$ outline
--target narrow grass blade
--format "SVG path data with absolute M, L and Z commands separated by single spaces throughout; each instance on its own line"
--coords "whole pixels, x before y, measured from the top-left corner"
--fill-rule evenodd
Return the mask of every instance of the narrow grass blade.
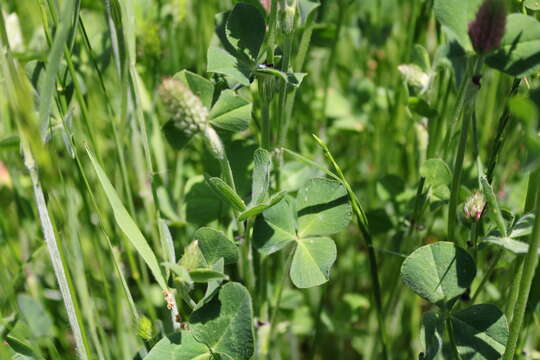
M 117 224 L 147 264 L 159 285 L 163 290 L 167 290 L 166 282 L 159 267 L 159 264 L 155 255 L 138 227 L 120 200 L 116 191 L 105 173 L 92 153 L 86 148 L 87 153 L 98 176 L 100 182 L 106 194 L 108 200 L 113 210 L 114 217 Z
M 39 89 L 40 98 L 39 111 L 39 122 L 41 125 L 41 135 L 44 138 L 49 127 L 49 117 L 52 99 L 56 90 L 55 89 L 56 78 L 59 70 L 63 52 L 67 42 L 73 17 L 74 7 L 74 0 L 65 0 L 63 8 L 61 18 L 62 19 L 57 30 L 47 59 L 47 67 L 44 81 L 42 83 Z
M 76 348 L 79 359 L 88 359 L 89 347 L 84 328 L 82 324 L 82 318 L 77 308 L 73 287 L 69 278 L 69 273 L 60 249 L 58 245 L 52 223 L 50 219 L 49 214 L 33 157 L 27 144 L 23 144 L 25 164 L 30 174 L 35 198 L 35 202 L 37 207 L 42 229 L 57 282 L 59 283 L 60 290 L 68 316 L 69 323 L 72 329 L 76 344 Z

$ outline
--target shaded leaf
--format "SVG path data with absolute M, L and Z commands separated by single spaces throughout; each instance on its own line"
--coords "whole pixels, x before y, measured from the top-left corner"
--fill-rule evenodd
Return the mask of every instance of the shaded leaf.
M 239 2 L 236 4 L 227 19 L 226 28 L 226 35 L 229 42 L 238 52 L 247 56 L 253 61 L 256 61 L 261 46 L 265 36 L 266 26 L 264 18 L 257 8 L 249 4 Z
M 296 221 L 292 206 L 289 199 L 285 198 L 272 207 L 263 212 L 262 216 L 257 217 L 254 228 L 253 237 L 255 247 L 264 255 L 269 255 L 281 249 L 296 238 Z
M 423 246 L 416 250 L 407 257 L 403 263 L 401 269 L 401 277 L 405 284 L 418 295 L 432 303 L 444 307 L 446 303 L 465 292 L 470 285 L 476 273 L 476 269 L 473 259 L 466 251 L 452 243 L 443 241 L 432 244 Z
M 504 315 L 495 305 L 487 304 L 478 304 L 454 313 L 451 317 L 454 335 L 457 345 L 458 352 L 464 359 L 473 360 L 496 360 L 500 359 L 505 349 L 509 334 L 507 321 Z
M 223 49 L 211 46 L 208 50 L 207 57 L 207 71 L 227 75 L 242 84 L 249 87 L 250 81 L 251 66 L 245 62 L 239 60 Z
M 211 110 L 209 115 L 209 119 L 212 124 L 222 129 L 235 132 L 244 130 L 248 128 L 251 118 L 252 104 L 242 97 L 227 89 L 222 92 L 216 103 Z
M 214 90 L 214 86 L 213 82 L 201 76 L 191 72 L 187 70 L 182 70 L 182 71 L 174 75 L 174 78 L 178 79 L 184 82 L 191 90 L 201 101 L 204 106 L 208 109 L 210 109 L 212 105 L 213 96 Z
M 345 188 L 338 181 L 321 178 L 316 178 L 309 181 L 304 187 L 299 190 L 297 197 L 298 221 L 298 233 L 300 237 L 308 237 L 316 235 L 328 235 L 336 233 L 345 229 L 348 225 L 352 217 L 352 209 L 349 203 L 348 196 Z
M 540 22 L 533 17 L 522 14 L 512 14 L 507 17 L 506 31 L 501 43 L 501 49 L 497 51 L 486 59 L 486 64 L 496 69 L 513 76 L 518 77 L 524 77 L 529 75 L 540 69 Z
M 193 313 L 190 318 L 191 327 L 193 336 L 201 343 L 212 349 L 213 352 L 225 354 L 236 360 L 250 359 L 254 351 L 254 338 L 252 324 L 252 307 L 250 294 L 245 287 L 238 283 L 228 283 L 220 289 L 218 296 L 204 306 Z
M 444 330 L 444 324 L 440 314 L 433 312 L 427 312 L 422 315 L 423 333 L 423 340 L 425 347 L 425 351 L 423 355 L 420 359 L 423 360 L 435 360 L 442 359 L 443 338 Z
M 193 238 L 197 243 L 200 250 L 206 261 L 210 266 L 221 258 L 224 258 L 224 264 L 230 264 L 238 262 L 238 247 L 220 231 L 208 227 L 204 227 L 199 229 L 194 233 Z

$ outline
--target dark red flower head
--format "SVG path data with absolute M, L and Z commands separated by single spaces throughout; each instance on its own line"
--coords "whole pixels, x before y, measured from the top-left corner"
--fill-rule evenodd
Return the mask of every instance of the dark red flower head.
M 468 25 L 468 33 L 474 49 L 479 54 L 484 54 L 493 51 L 499 47 L 503 36 L 505 32 L 506 22 L 506 8 L 504 0 L 485 0 L 480 7 L 474 20 Z

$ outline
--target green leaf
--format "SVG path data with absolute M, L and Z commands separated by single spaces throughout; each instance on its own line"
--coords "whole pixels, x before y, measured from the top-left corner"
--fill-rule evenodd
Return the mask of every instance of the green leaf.
M 252 61 L 256 61 L 258 56 L 259 51 L 265 36 L 266 26 L 264 18 L 257 8 L 251 5 L 244 3 L 237 3 L 229 15 L 226 24 L 226 36 L 228 40 L 235 48 L 239 52 L 249 57 Z
M 540 0 L 525 0 L 523 4 L 526 7 L 531 10 L 536 11 L 540 10 Z
M 122 203 L 110 181 L 92 153 L 87 148 L 86 150 L 100 182 L 106 195 L 113 212 L 116 223 L 146 263 L 159 285 L 163 289 L 167 289 L 166 283 L 161 271 L 156 257 L 140 230 Z
M 239 211 L 243 211 L 247 208 L 244 202 L 236 192 L 220 178 L 213 177 L 209 179 L 208 178 L 208 182 L 211 186 L 222 199 L 230 204 L 234 208 Z
M 470 285 L 476 273 L 476 269 L 473 259 L 466 251 L 452 243 L 448 242 L 439 242 L 432 244 L 423 246 L 416 250 L 407 257 L 403 263 L 401 269 L 401 277 L 405 284 L 418 295 L 432 303 L 444 307 L 446 303 L 465 292 Z
M 435 0 L 434 5 L 434 12 L 437 19 L 449 35 L 457 40 L 462 47 L 471 53 L 473 50 L 468 34 L 468 25 L 474 18 L 479 7 L 483 0 Z
M 236 58 L 223 49 L 211 46 L 208 50 L 207 57 L 207 71 L 210 72 L 223 74 L 229 76 L 243 85 L 249 86 L 250 80 L 251 66 L 245 62 Z
M 187 221 L 196 225 L 205 225 L 217 219 L 226 214 L 229 208 L 226 202 L 222 201 L 220 198 L 205 181 L 197 181 L 196 179 L 192 179 L 185 188 L 187 188 L 187 192 L 185 200 L 186 206 L 186 215 Z
M 254 350 L 254 339 L 252 323 L 252 309 L 251 298 L 246 288 L 238 283 L 228 283 L 221 288 L 217 297 L 207 304 L 193 313 L 190 318 L 191 327 L 193 336 L 201 343 L 212 349 L 213 352 L 224 354 L 236 360 L 247 360 L 252 357 Z
M 451 317 L 451 321 L 453 326 L 454 337 L 457 344 L 457 348 L 459 353 L 463 359 L 474 360 L 496 360 L 500 359 L 505 349 L 509 334 L 507 321 L 504 315 L 495 305 L 487 304 L 478 304 L 454 313 Z
M 209 116 L 209 120 L 213 125 L 222 129 L 234 132 L 242 131 L 248 128 L 251 119 L 252 105 L 250 102 L 234 93 L 234 91 L 226 89 L 222 92 L 216 103 L 211 110 Z
M 189 273 L 190 277 L 194 283 L 207 283 L 211 281 L 225 279 L 227 278 L 226 275 L 220 272 L 216 271 L 206 268 L 199 268 L 192 270 Z
M 176 275 L 175 280 L 185 284 L 189 287 L 191 286 L 193 282 L 189 274 L 189 272 L 184 266 L 177 264 L 165 263 L 161 264 L 170 270 Z
M 9 136 L 3 137 L 0 141 L 0 150 L 19 149 L 20 139 L 18 135 L 11 135 Z
M 252 184 L 251 204 L 260 204 L 263 202 L 267 195 L 270 184 L 270 175 L 272 163 L 270 153 L 264 149 L 260 148 L 254 152 L 253 162 L 254 164 Z
M 175 125 L 175 121 L 169 120 L 163 125 L 162 130 L 164 134 L 167 141 L 174 150 L 180 150 L 189 142 L 193 135 L 188 135 L 184 130 L 179 128 Z
M 423 340 L 425 347 L 425 351 L 420 360 L 435 360 L 442 359 L 443 338 L 444 330 L 444 323 L 439 313 L 431 312 L 427 312 L 422 315 L 423 333 Z
M 178 79 L 185 83 L 197 97 L 199 97 L 202 103 L 207 109 L 211 109 L 212 103 L 214 90 L 214 86 L 213 82 L 201 76 L 186 70 L 182 70 L 182 71 L 174 75 L 174 78 Z
M 525 242 L 516 240 L 510 237 L 488 236 L 482 240 L 485 242 L 499 246 L 515 254 L 526 254 L 529 248 L 529 244 Z M 540 254 L 540 249 L 537 253 Z
M 284 198 L 274 206 L 263 212 L 262 216 L 256 218 L 253 234 L 254 246 L 264 255 L 269 255 L 281 249 L 296 238 L 296 220 L 292 205 L 288 198 Z
M 198 244 L 198 246 L 206 261 L 210 266 L 223 257 L 225 265 L 238 262 L 238 247 L 221 232 L 211 228 L 204 227 L 199 229 L 194 233 L 193 238 Z
M 280 79 L 288 85 L 292 87 L 299 87 L 307 73 L 286 73 L 275 68 L 262 65 L 259 65 L 254 72 L 255 74 L 270 75 L 274 76 Z
M 269 208 L 270 208 L 282 200 L 286 194 L 286 192 L 279 192 L 271 197 L 271 198 L 262 203 L 255 205 L 250 205 L 246 210 L 239 214 L 238 219 L 242 221 L 260 214 Z
M 426 185 L 429 186 L 436 187 L 442 185 L 447 185 L 451 183 L 452 179 L 452 173 L 450 169 L 446 163 L 441 159 L 432 158 L 434 159 L 429 159 L 421 166 L 420 171 L 420 175 L 426 179 Z
M 40 98 L 39 105 L 39 121 L 41 125 L 41 133 L 44 138 L 49 128 L 50 112 L 51 102 L 56 90 L 56 80 L 58 72 L 60 68 L 62 57 L 68 38 L 70 30 L 73 24 L 73 15 L 75 7 L 73 0 L 68 0 L 63 3 L 62 13 L 60 17 L 59 25 L 55 33 L 53 42 L 50 49 L 47 59 L 45 79 L 39 86 L 39 94 Z
M 208 351 L 206 346 L 195 339 L 190 331 L 182 331 L 180 332 L 169 335 L 159 340 L 144 359 L 145 360 L 212 360 L 211 355 Z
M 320 285 L 328 281 L 330 269 L 336 259 L 337 255 L 336 245 L 332 239 L 325 237 L 314 237 L 312 238 L 298 239 L 296 249 L 291 263 L 290 276 L 294 285 L 300 288 L 306 288 Z
M 540 68 L 540 23 L 533 17 L 522 14 L 512 14 L 507 17 L 506 31 L 502 40 L 500 49 L 486 59 L 486 64 L 496 69 L 515 77 L 525 77 L 539 70 Z
M 54 337 L 54 331 L 52 319 L 41 302 L 39 302 L 27 294 L 19 294 L 17 297 L 17 304 L 24 319 L 28 325 L 32 334 L 37 337 Z
M 299 190 L 297 197 L 298 221 L 298 235 L 301 237 L 309 237 L 319 235 L 328 235 L 336 233 L 345 229 L 348 225 L 352 217 L 352 209 L 349 203 L 346 190 L 338 181 L 321 178 L 316 178 L 309 181 L 304 187 Z
M 43 359 L 42 357 L 35 353 L 31 347 L 20 340 L 10 335 L 7 335 L 4 340 L 6 344 L 10 346 L 16 354 L 11 358 L 14 360 L 26 360 Z
M 424 100 L 418 97 L 409 97 L 408 101 L 408 105 L 411 111 L 422 117 L 431 118 L 438 116 L 438 112 L 434 109 Z
M 517 238 L 530 235 L 533 229 L 535 216 L 534 213 L 529 213 L 524 215 L 516 221 L 516 223 L 512 226 L 511 231 L 509 236 L 512 238 Z

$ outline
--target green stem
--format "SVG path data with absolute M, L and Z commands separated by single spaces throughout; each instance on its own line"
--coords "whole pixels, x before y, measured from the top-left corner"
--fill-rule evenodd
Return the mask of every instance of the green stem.
M 445 321 L 446 325 L 446 329 L 448 334 L 451 350 L 453 354 L 452 358 L 454 359 L 461 360 L 461 358 L 457 349 L 457 344 L 454 337 L 453 331 L 453 327 L 449 313 L 446 311 L 445 315 L 446 319 Z
M 516 305 L 510 326 L 510 333 L 503 359 L 504 360 L 512 360 L 515 355 L 520 333 L 522 329 L 522 325 L 530 290 L 536 267 L 538 263 L 538 251 L 540 247 L 540 187 L 537 186 L 536 193 L 537 198 L 536 202 L 535 221 L 528 252 L 525 257 Z M 540 177 L 540 169 L 530 174 L 531 178 L 536 177 Z
M 367 218 L 354 191 L 346 179 L 341 169 L 333 157 L 326 144 L 320 139 L 317 136 L 313 135 L 315 139 L 321 147 L 327 159 L 334 168 L 338 178 L 345 188 L 350 199 L 354 214 L 356 218 L 359 229 L 366 243 L 368 254 L 369 265 L 375 305 L 379 327 L 380 340 L 382 347 L 382 353 L 384 360 L 389 358 L 387 346 L 385 327 L 385 321 L 382 303 L 382 293 L 379 278 L 377 262 L 372 239 L 369 229 Z
M 290 251 L 287 257 L 286 264 L 284 268 L 281 281 L 278 284 L 277 291 L 275 297 L 273 308 L 271 313 L 270 322 L 270 327 L 268 339 L 272 341 L 275 330 L 277 319 L 277 315 L 279 311 L 279 308 L 283 292 L 284 286 L 286 282 L 289 275 L 289 271 L 292 261 L 293 255 L 295 251 L 295 245 Z
M 453 169 L 453 177 L 450 197 L 448 217 L 448 240 L 457 242 L 455 235 L 457 215 L 457 208 L 459 197 L 462 176 L 463 164 L 466 147 L 469 124 L 474 114 L 474 100 L 478 86 L 473 83 L 472 77 L 478 74 L 481 68 L 483 60 L 477 57 L 474 60 L 474 64 L 468 72 L 466 76 L 463 80 L 465 90 L 458 97 L 458 106 L 456 112 L 456 119 L 459 119 L 462 111 L 464 114 L 462 124 L 461 134 Z M 447 135 L 451 138 L 451 133 Z
M 505 310 L 507 321 L 511 322 L 516 304 L 518 296 L 518 291 L 520 284 L 520 280 L 522 276 L 523 268 L 523 257 L 519 256 L 516 260 L 515 268 L 511 276 L 511 283 L 509 299 L 508 303 L 506 305 L 506 312 Z

